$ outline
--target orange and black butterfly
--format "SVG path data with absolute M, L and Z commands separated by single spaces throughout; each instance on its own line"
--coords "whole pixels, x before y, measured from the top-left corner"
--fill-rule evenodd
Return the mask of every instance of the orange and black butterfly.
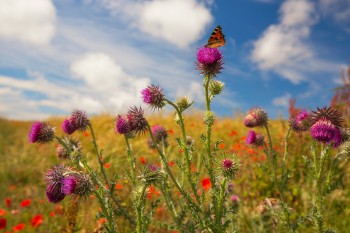
M 222 29 L 220 25 L 218 25 L 214 30 L 208 40 L 206 47 L 214 48 L 222 46 L 226 45 L 224 44 L 226 43 L 224 34 L 222 33 Z

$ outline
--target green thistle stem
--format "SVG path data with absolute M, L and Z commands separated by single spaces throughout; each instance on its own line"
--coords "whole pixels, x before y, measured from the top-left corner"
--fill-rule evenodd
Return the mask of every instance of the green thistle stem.
M 143 185 L 140 197 L 139 196 L 139 200 L 137 200 L 137 209 L 136 207 L 137 213 L 137 218 L 136 233 L 144 233 L 142 217 L 143 215 L 143 211 L 145 199 L 144 200 L 145 191 L 147 187 L 146 185 Z
M 125 140 L 127 147 L 127 154 L 129 162 L 131 166 L 131 176 L 132 182 L 135 187 L 136 184 L 136 180 L 135 171 L 136 167 L 135 158 L 133 157 L 130 143 L 128 137 L 124 135 Z
M 192 177 L 191 168 L 191 160 L 189 155 L 189 151 L 186 140 L 186 131 L 183 117 L 182 113 L 178 107 L 171 101 L 167 99 L 165 99 L 166 102 L 172 106 L 175 110 L 179 118 L 180 126 L 182 134 L 182 144 L 183 144 L 185 148 L 184 151 L 186 162 L 187 169 L 186 172 L 187 178 L 197 202 L 198 203 L 201 205 L 202 205 L 201 200 L 197 192 L 196 187 L 196 186 Z

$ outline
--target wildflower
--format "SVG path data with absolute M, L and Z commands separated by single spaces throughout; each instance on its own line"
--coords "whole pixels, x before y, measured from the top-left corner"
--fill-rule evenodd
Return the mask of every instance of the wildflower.
M 42 122 L 34 122 L 29 132 L 29 142 L 32 143 L 37 143 L 35 142 L 42 144 L 52 142 L 54 138 L 54 130 L 48 123 Z
M 152 135 L 153 135 L 156 142 L 157 143 L 161 143 L 161 142 L 166 140 L 168 136 L 168 134 L 167 130 L 163 127 L 159 125 L 156 125 L 152 127 Z
M 60 144 L 58 146 L 56 150 L 56 153 L 59 159 L 69 159 L 71 154 L 81 155 L 81 144 L 78 139 L 74 138 L 75 139 L 65 137 L 63 140 L 66 146 L 66 147 Z
M 204 118 L 203 119 L 205 124 L 209 126 L 212 126 L 214 124 L 216 117 L 214 113 L 210 111 L 208 111 L 204 114 Z
M 264 136 L 262 135 L 258 135 L 254 132 L 256 131 L 250 130 L 248 133 L 247 137 L 246 138 L 246 144 L 250 145 L 259 146 L 263 145 L 264 143 Z
M 149 164 L 149 165 L 142 168 L 141 170 L 141 174 L 139 177 L 140 181 L 146 184 L 147 185 L 153 184 L 156 185 L 163 181 L 164 175 L 160 168 L 157 166 L 153 164 Z
M 227 191 L 230 192 L 232 192 L 234 188 L 234 184 L 231 182 L 230 182 L 227 187 Z
M 13 230 L 14 232 L 23 230 L 25 228 L 25 224 L 23 223 L 21 223 L 19 224 L 14 227 L 13 226 Z
M 209 85 L 209 90 L 212 95 L 218 95 L 223 91 L 224 87 L 224 83 L 220 81 L 216 80 L 212 80 Z
M 73 176 L 69 176 L 64 178 L 63 177 L 62 184 L 62 193 L 64 193 L 66 195 L 73 194 L 76 188 L 77 184 L 76 178 Z
M 115 187 L 116 190 L 122 190 L 123 189 L 123 185 L 121 184 L 116 184 Z
M 31 225 L 32 227 L 36 227 L 40 226 L 43 222 L 43 218 L 42 215 L 38 214 L 39 215 L 34 216 L 31 221 Z
M 131 131 L 131 127 L 129 122 L 127 118 L 120 115 L 119 114 L 116 124 L 115 131 L 119 133 L 120 134 L 126 134 L 130 132 Z
M 104 167 L 108 169 L 108 167 L 109 169 L 111 165 L 110 164 L 110 163 L 106 163 L 105 162 Z
M 220 170 L 223 176 L 229 178 L 233 178 L 239 170 L 239 167 L 240 165 L 235 156 L 234 159 L 231 159 L 227 158 L 221 159 L 221 163 L 218 169 L 219 170 Z
M 63 200 L 65 196 L 65 195 L 62 191 L 62 182 L 64 178 L 64 175 L 68 170 L 65 166 L 61 165 L 56 165 L 51 168 L 46 174 L 45 178 L 46 184 L 46 194 L 49 201 L 53 203 L 57 203 Z
M 4 218 L 0 218 L 0 230 L 5 229 L 7 225 L 7 220 Z
M 5 202 L 7 207 L 10 208 L 11 206 L 11 202 L 12 202 L 10 198 L 6 197 L 8 198 L 5 198 Z
M 214 77 L 221 72 L 221 69 L 223 69 L 222 64 L 223 66 L 222 55 L 221 53 L 217 48 L 203 47 L 197 50 L 197 59 L 196 66 L 197 64 L 197 69 L 201 71 L 201 74 L 211 77 Z
M 211 183 L 210 178 L 204 178 L 203 180 L 202 178 L 201 184 L 202 182 L 202 186 L 205 191 L 208 191 L 211 187 Z
M 139 135 L 145 133 L 143 132 L 147 131 L 148 122 L 145 118 L 143 114 L 144 114 L 144 110 L 140 107 L 141 108 L 137 108 L 135 105 L 134 107 L 130 108 L 127 115 L 127 118 L 130 123 L 131 129 L 134 130 L 135 134 Z
M 62 125 L 62 128 L 65 133 L 70 135 L 71 134 L 78 130 L 82 132 L 86 131 L 86 130 L 90 124 L 90 121 L 87 116 L 85 112 L 81 110 L 74 110 L 69 118 L 64 121 Z
M 340 145 L 340 154 L 342 154 L 346 156 L 350 157 L 350 141 L 348 141 L 344 142 L 344 143 Z
M 6 215 L 6 211 L 2 209 L 0 209 L 0 216 L 2 216 Z
M 312 137 L 319 142 L 328 143 L 334 142 L 334 140 L 338 140 L 337 137 L 339 137 L 339 129 L 341 125 L 342 122 L 341 113 L 336 110 L 329 108 L 323 107 L 325 108 L 317 108 L 317 111 L 313 111 L 311 117 L 310 115 L 311 128 L 310 132 Z
M 235 202 L 234 203 L 239 201 L 239 197 L 236 195 L 231 195 L 230 198 L 231 202 Z
M 191 106 L 194 102 L 195 101 L 190 102 L 189 98 L 185 96 L 184 97 L 180 97 L 176 99 L 175 103 L 177 107 L 178 107 L 181 112 L 182 112 Z
M 248 127 L 252 128 L 253 127 L 263 127 L 267 125 L 268 119 L 267 113 L 262 109 L 260 108 L 255 108 L 251 110 L 250 110 L 246 117 L 245 116 L 244 123 L 246 127 Z
M 154 109 L 160 109 L 165 106 L 165 96 L 162 91 L 162 90 L 159 86 L 151 85 L 141 91 L 143 102 L 149 105 Z
M 145 164 L 146 162 L 146 160 L 142 155 L 139 159 L 139 160 L 141 164 Z
M 290 120 L 290 125 L 291 129 L 297 132 L 307 131 L 309 129 L 310 125 L 309 116 L 311 115 L 305 110 L 303 110 L 299 112 L 297 116 Z
M 31 200 L 30 199 L 26 199 L 22 201 L 20 205 L 21 205 L 22 208 L 29 206 L 31 204 Z

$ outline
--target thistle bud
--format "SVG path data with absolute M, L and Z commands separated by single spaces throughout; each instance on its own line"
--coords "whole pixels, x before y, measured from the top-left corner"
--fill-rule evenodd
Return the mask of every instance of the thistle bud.
M 248 127 L 252 128 L 253 127 L 263 127 L 267 125 L 268 119 L 267 113 L 262 109 L 260 108 L 256 108 L 251 110 L 250 110 L 246 117 L 245 116 L 244 123 L 246 127 Z
M 216 118 L 215 114 L 213 112 L 209 111 L 208 110 L 205 114 L 203 119 L 205 124 L 209 126 L 212 126 L 213 125 Z
M 176 99 L 175 103 L 177 107 L 178 107 L 181 112 L 182 112 L 188 108 L 193 104 L 193 100 L 191 103 L 188 97 L 184 96 L 185 97 L 180 97 Z
M 58 146 L 56 152 L 59 159 L 69 159 L 71 154 L 77 154 L 77 155 L 81 154 L 81 144 L 78 140 L 78 139 L 67 138 L 63 138 L 64 144 L 65 142 L 66 147 L 60 144 Z
M 246 138 L 246 142 L 248 145 L 259 146 L 263 145 L 264 143 L 264 136 L 259 134 L 256 134 L 255 131 L 251 130 L 248 133 L 247 137 Z
M 148 185 L 154 184 L 155 185 L 159 185 L 161 181 L 162 182 L 164 178 L 164 174 L 159 167 L 153 164 L 149 164 L 148 166 L 144 166 L 141 171 L 141 175 L 139 177 L 140 181 L 145 184 Z
M 223 91 L 224 87 L 224 83 L 220 81 L 216 80 L 212 80 L 209 85 L 209 90 L 213 96 L 218 95 Z

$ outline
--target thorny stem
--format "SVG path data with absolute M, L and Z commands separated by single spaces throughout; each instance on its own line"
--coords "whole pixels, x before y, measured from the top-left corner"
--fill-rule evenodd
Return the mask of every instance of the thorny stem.
M 179 118 L 180 126 L 182 134 L 182 143 L 185 149 L 184 148 L 184 152 L 186 160 L 186 164 L 187 168 L 186 173 L 188 181 L 190 184 L 192 191 L 194 194 L 197 202 L 201 205 L 202 205 L 201 200 L 197 192 L 195 184 L 192 177 L 191 168 L 191 160 L 189 154 L 189 150 L 186 141 L 186 131 L 184 121 L 182 114 L 182 113 L 178 107 L 171 101 L 167 99 L 164 100 L 171 105 L 175 110 Z
M 136 185 L 135 168 L 136 168 L 135 159 L 132 154 L 132 152 L 131 145 L 130 145 L 128 137 L 124 135 L 125 140 L 127 147 L 127 153 L 128 159 L 130 163 L 131 167 L 131 176 L 132 182 L 134 186 Z
M 213 189 L 214 193 L 212 196 L 216 221 L 219 216 L 218 215 L 218 206 L 216 194 L 218 193 L 217 187 L 215 184 L 215 180 L 213 170 L 213 158 L 211 150 L 211 124 L 207 124 L 206 137 L 206 142 L 205 142 L 209 164 L 208 172 Z M 210 77 L 211 76 L 207 75 L 204 77 L 203 84 L 205 93 L 206 103 L 206 110 L 208 114 L 211 111 L 210 104 L 210 96 L 209 89 Z
M 175 206 L 172 200 L 171 195 L 167 190 L 166 185 L 165 183 L 160 186 L 162 191 L 165 202 L 168 209 L 169 211 L 170 209 L 170 214 L 172 218 L 176 224 L 177 225 L 177 229 L 183 232 L 182 228 L 181 223 L 178 218 L 178 215 L 176 211 Z
M 184 190 L 180 185 L 176 179 L 170 168 L 164 155 L 158 146 L 156 146 L 156 149 L 159 155 L 165 166 L 166 171 L 169 175 L 176 187 L 184 197 L 185 197 L 189 204 L 191 206 L 196 210 L 191 213 L 195 213 L 199 218 L 201 222 L 201 224 L 205 227 L 207 227 L 200 215 L 199 217 L 198 215 L 203 213 L 203 209 L 200 208 L 191 198 L 188 194 L 188 193 L 184 191 Z M 147 128 L 150 134 L 150 136 L 154 145 L 157 145 L 156 143 L 149 124 L 147 124 Z
M 140 197 L 139 198 L 137 206 L 137 221 L 136 232 L 139 233 L 143 233 L 143 221 L 142 221 L 144 200 L 145 191 L 147 187 L 146 185 L 143 185 Z
M 92 142 L 94 146 L 95 150 L 98 160 L 98 161 L 100 165 L 100 169 L 103 176 L 105 180 L 106 184 L 110 185 L 109 181 L 107 176 L 103 165 L 102 156 L 99 150 L 97 145 L 95 136 L 92 125 L 91 124 L 87 125 L 89 126 L 91 132 L 92 138 Z

